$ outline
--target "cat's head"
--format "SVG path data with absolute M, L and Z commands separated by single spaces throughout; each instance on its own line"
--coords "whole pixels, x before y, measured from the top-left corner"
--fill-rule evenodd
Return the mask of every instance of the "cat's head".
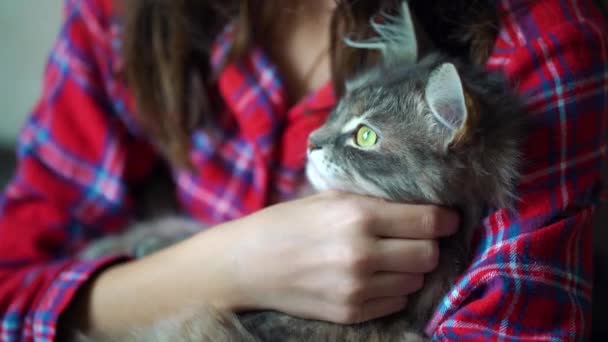
M 472 198 L 500 206 L 507 203 L 517 175 L 518 144 L 521 133 L 521 116 L 517 100 L 511 95 L 500 78 L 483 71 L 470 69 L 451 62 L 446 58 L 437 55 L 428 57 L 413 65 L 377 67 L 349 82 L 346 93 L 323 125 L 309 136 L 307 175 L 313 186 L 319 190 L 333 189 L 377 196 L 393 200 L 445 204 L 459 204 Z
M 523 116 L 518 101 L 506 87 L 506 82 L 496 75 L 459 63 L 439 54 L 432 54 L 418 61 L 419 48 L 407 1 L 403 1 L 399 15 L 394 16 L 384 13 L 384 23 L 370 22 L 378 36 L 366 41 L 357 42 L 346 39 L 346 43 L 352 47 L 379 50 L 383 57 L 379 65 L 347 82 L 346 91 L 324 125 L 309 136 L 307 175 L 313 186 L 319 190 L 333 189 L 383 197 L 391 200 L 457 205 L 473 200 L 496 206 L 508 205 L 517 175 L 518 148 L 522 130 Z

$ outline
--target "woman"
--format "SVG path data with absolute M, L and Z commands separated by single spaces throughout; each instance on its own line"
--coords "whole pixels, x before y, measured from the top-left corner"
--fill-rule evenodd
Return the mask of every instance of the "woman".
M 438 207 L 398 204 L 347 194 L 321 194 L 273 205 L 295 196 L 301 187 L 306 135 L 324 119 L 342 88 L 343 80 L 373 61 L 373 56 L 348 49 L 340 41 L 346 35 L 362 39 L 370 32 L 366 21 L 378 11 L 395 9 L 399 1 L 301 1 L 286 8 L 278 2 L 163 1 L 135 0 L 123 7 L 108 0 L 67 0 L 66 21 L 45 73 L 43 94 L 21 135 L 17 175 L 5 191 L 0 218 L 0 335 L 2 340 L 53 340 L 74 330 L 107 330 L 148 323 L 203 301 L 229 310 L 273 309 L 304 317 L 344 323 L 360 322 L 389 314 L 407 306 L 407 295 L 423 286 L 424 274 L 434 268 L 438 252 L 435 240 L 456 231 L 458 214 Z M 589 334 L 591 293 L 590 217 L 597 197 L 604 142 L 601 134 L 608 97 L 606 27 L 598 10 L 590 0 L 437 1 L 412 3 L 413 12 L 429 35 L 444 50 L 503 72 L 525 100 L 534 123 L 525 150 L 525 173 L 520 186 L 517 216 L 501 210 L 489 214 L 478 237 L 475 261 L 451 295 L 442 302 L 427 331 L 438 339 L 583 339 Z M 160 163 L 171 167 L 181 210 L 214 227 L 157 254 L 135 261 L 124 256 L 80 263 L 74 256 L 90 239 L 121 230 L 134 214 L 136 188 Z M 361 263 L 376 272 L 356 272 Z

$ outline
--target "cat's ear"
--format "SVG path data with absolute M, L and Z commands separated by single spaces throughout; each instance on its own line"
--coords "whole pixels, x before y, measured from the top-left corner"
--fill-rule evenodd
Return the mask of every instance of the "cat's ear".
M 413 21 L 407 0 L 403 0 L 399 14 L 396 16 L 381 12 L 382 23 L 377 22 L 373 17 L 370 21 L 372 27 L 376 32 L 378 36 L 364 41 L 354 41 L 348 38 L 344 39 L 346 45 L 356 48 L 379 50 L 382 54 L 384 65 L 400 64 L 405 63 L 411 64 L 416 63 L 418 56 L 418 45 Z
M 462 83 L 461 79 L 455 66 L 451 63 L 444 63 L 434 69 L 431 73 L 428 80 L 425 91 L 425 98 L 434 120 L 439 125 L 448 132 L 446 146 L 454 146 L 466 140 L 471 133 L 470 125 L 475 114 L 468 111 L 466 95 Z

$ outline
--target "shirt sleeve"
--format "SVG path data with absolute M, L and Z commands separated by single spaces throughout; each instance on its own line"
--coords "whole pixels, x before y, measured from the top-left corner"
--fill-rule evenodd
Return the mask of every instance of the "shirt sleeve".
M 528 1 L 521 9 L 506 8 L 510 13 L 504 20 L 499 43 L 489 64 L 501 68 L 524 99 L 531 123 L 523 157 L 524 171 L 518 191 L 520 199 L 515 212 L 500 210 L 489 215 L 483 222 L 473 263 L 441 304 L 429 327 L 434 341 L 476 341 L 513 340 L 574 341 L 587 340 L 590 336 L 592 288 L 592 213 L 599 199 L 601 167 L 605 151 L 606 112 L 608 107 L 608 51 L 604 19 L 590 1 L 543 1 Z M 503 1 L 512 4 L 526 1 Z
M 76 251 L 92 238 L 120 229 L 130 217 L 131 200 L 128 193 L 130 179 L 144 173 L 152 158 L 145 157 L 145 144 L 134 138 L 116 110 L 120 105 L 108 94 L 114 91 L 107 81 L 113 78 L 111 44 L 108 33 L 107 1 L 66 0 L 65 19 L 60 35 L 50 55 L 45 72 L 41 97 L 21 132 L 18 147 L 18 164 L 15 176 L 0 198 L 0 341 L 51 341 L 55 339 L 57 321 L 77 290 L 93 273 L 119 260 L 118 258 L 81 262 L 73 258 Z

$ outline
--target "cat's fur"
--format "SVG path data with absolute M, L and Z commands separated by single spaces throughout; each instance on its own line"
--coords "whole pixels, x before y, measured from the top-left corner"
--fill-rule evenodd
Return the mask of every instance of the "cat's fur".
M 513 189 L 518 176 L 519 142 L 523 132 L 524 116 L 518 101 L 507 88 L 501 77 L 438 54 L 431 54 L 418 61 L 418 52 L 407 4 L 405 1 L 400 17 L 387 16 L 388 23 L 373 25 L 380 36 L 373 41 L 348 43 L 359 48 L 376 48 L 383 52 L 385 62 L 349 81 L 346 93 L 323 126 L 311 134 L 307 170 L 308 179 L 318 190 L 335 189 L 383 197 L 392 201 L 438 204 L 456 208 L 461 211 L 462 221 L 458 234 L 440 241 L 441 252 L 438 268 L 426 277 L 424 289 L 410 296 L 407 309 L 394 315 L 357 325 L 342 325 L 296 318 L 281 313 L 264 311 L 234 315 L 214 312 L 208 308 L 186 318 L 172 319 L 143 330 L 134 330 L 128 334 L 100 337 L 95 340 L 118 341 L 419 341 L 425 340 L 423 329 L 439 302 L 471 261 L 470 241 L 475 228 L 479 225 L 487 207 L 508 207 L 514 198 Z M 356 130 L 362 124 L 371 127 L 378 135 L 378 143 L 370 148 L 360 148 L 352 141 Z

